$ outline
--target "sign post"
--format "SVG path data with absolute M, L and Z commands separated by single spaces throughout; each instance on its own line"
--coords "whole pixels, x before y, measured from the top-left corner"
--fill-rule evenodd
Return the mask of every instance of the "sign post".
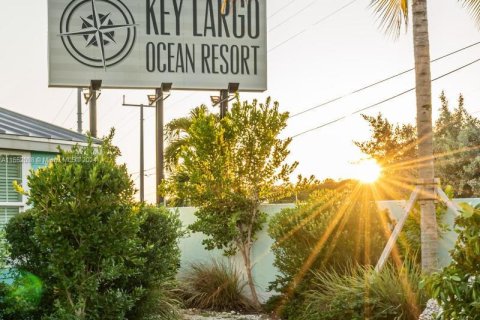
M 164 203 L 165 199 L 160 195 L 159 188 L 165 178 L 164 165 L 164 101 L 167 99 L 164 97 L 164 93 L 168 93 L 172 87 L 172 83 L 163 83 L 161 87 L 156 89 L 156 201 L 157 207 Z

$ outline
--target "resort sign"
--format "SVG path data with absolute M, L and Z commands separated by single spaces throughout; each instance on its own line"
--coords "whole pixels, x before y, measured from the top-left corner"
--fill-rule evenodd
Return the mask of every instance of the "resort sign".
M 241 91 L 263 91 L 267 89 L 266 13 L 266 0 L 229 0 L 225 8 L 222 0 L 48 0 L 49 32 L 49 85 L 53 87 L 88 87 L 91 80 L 102 80 L 103 88 L 156 88 L 166 82 L 173 83 L 173 89 L 206 90 L 224 89 L 228 83 L 239 83 Z

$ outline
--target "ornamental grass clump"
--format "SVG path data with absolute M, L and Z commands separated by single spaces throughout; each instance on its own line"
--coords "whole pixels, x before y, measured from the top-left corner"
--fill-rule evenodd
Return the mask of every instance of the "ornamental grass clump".
M 188 308 L 196 308 L 204 310 L 221 311 L 249 311 L 254 310 L 254 305 L 250 299 L 245 295 L 245 291 L 247 284 L 239 270 L 230 262 L 214 260 L 208 262 L 193 263 L 189 266 L 189 270 L 181 277 L 181 289 L 185 304 Z
M 427 296 L 424 291 L 419 285 L 421 281 L 421 272 L 418 266 L 406 262 L 400 269 L 388 264 L 381 272 L 377 273 L 372 267 L 362 266 L 349 267 L 347 271 L 343 273 L 336 271 L 314 273 L 312 289 L 305 293 L 305 302 L 298 318 L 304 320 L 364 319 L 401 320 L 417 320 L 427 301 Z

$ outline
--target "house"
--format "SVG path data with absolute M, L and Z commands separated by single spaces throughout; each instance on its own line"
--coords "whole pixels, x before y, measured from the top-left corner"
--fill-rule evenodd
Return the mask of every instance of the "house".
M 87 136 L 13 111 L 4 108 L 0 108 L 0 228 L 4 227 L 11 217 L 23 211 L 27 208 L 26 201 L 26 197 L 16 192 L 13 186 L 13 182 L 16 181 L 20 184 L 28 191 L 27 181 L 27 177 L 30 171 L 47 165 L 49 161 L 55 158 L 59 147 L 63 149 L 68 149 L 77 144 L 87 144 Z M 101 141 L 95 140 L 95 144 Z

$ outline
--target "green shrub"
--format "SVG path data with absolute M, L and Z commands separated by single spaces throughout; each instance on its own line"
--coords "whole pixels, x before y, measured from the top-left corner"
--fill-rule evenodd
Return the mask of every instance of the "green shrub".
M 174 277 L 179 265 L 179 251 L 177 241 L 181 233 L 178 216 L 165 210 L 139 206 L 133 199 L 134 188 L 125 166 L 115 164 L 120 151 L 111 144 L 112 134 L 97 149 L 90 144 L 86 147 L 75 146 L 71 151 L 61 151 L 57 159 L 48 166 L 33 173 L 28 177 L 29 201 L 33 209 L 12 219 L 6 228 L 8 241 L 10 245 L 10 261 L 13 267 L 34 275 L 42 281 L 44 290 L 39 307 L 35 309 L 33 319 L 115 320 L 120 319 L 144 319 L 152 315 L 146 306 L 148 301 L 161 302 L 157 292 L 164 289 L 164 284 Z
M 140 285 L 146 290 L 139 301 L 128 314 L 127 319 L 134 320 L 164 319 L 168 320 L 178 318 L 178 310 L 179 303 L 174 292 L 175 285 L 172 281 L 175 277 L 180 266 L 180 257 L 181 253 L 178 244 L 179 238 L 183 236 L 182 225 L 177 213 L 174 213 L 163 207 L 146 206 L 141 209 L 142 221 L 140 227 L 139 237 L 141 241 L 141 247 L 144 249 L 141 255 L 144 262 L 142 271 L 129 279 L 129 286 Z
M 271 283 L 270 288 L 282 294 L 285 299 L 278 299 L 281 303 L 280 308 L 283 316 L 294 316 L 303 300 L 301 293 L 309 289 L 312 271 L 320 272 L 326 270 L 335 270 L 339 273 L 343 271 L 348 263 L 364 265 L 368 265 L 376 263 L 387 241 L 386 234 L 390 225 L 389 217 L 386 211 L 381 211 L 376 207 L 370 187 L 351 183 L 337 190 L 323 190 L 313 194 L 308 202 L 300 205 L 293 209 L 285 209 L 271 219 L 269 226 L 269 234 L 275 242 L 271 248 L 275 256 L 274 264 L 280 272 L 275 281 Z
M 245 294 L 246 283 L 241 274 L 232 263 L 221 261 L 213 260 L 208 263 L 192 263 L 186 273 L 181 276 L 181 289 L 184 300 L 187 307 L 194 308 L 217 311 L 246 311 L 253 310 L 254 306 L 251 301 Z
M 480 213 L 480 205 L 474 208 L 466 204 L 462 204 L 462 214 L 456 219 L 455 226 L 455 230 L 458 234 L 458 238 L 455 246 L 451 253 L 453 261 L 439 273 L 434 275 L 431 280 L 433 294 L 443 309 L 441 319 L 456 320 L 476 320 L 480 319 Z
M 305 301 L 298 318 L 304 320 L 326 320 L 349 319 L 361 320 L 365 319 L 392 320 L 417 320 L 428 300 L 426 295 L 419 285 L 421 281 L 421 272 L 418 266 L 406 264 L 398 270 L 389 264 L 378 274 L 371 266 L 359 266 L 348 268 L 346 272 L 330 271 L 323 271 L 314 274 L 311 289 L 305 293 Z

